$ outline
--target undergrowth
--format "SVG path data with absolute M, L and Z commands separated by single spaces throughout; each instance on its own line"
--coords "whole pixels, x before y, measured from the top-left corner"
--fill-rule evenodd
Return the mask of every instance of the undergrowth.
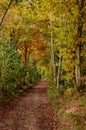
M 72 88 L 69 88 L 65 90 L 65 89 L 61 87 L 57 88 L 55 88 L 52 84 L 51 82 L 49 85 L 48 93 L 49 91 L 49 98 L 54 108 L 55 115 L 57 119 L 58 125 L 59 126 L 58 130 L 86 130 L 86 93 L 79 93 L 76 89 Z

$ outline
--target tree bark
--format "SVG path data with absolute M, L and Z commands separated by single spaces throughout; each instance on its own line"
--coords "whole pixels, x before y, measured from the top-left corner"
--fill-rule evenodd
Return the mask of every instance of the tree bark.
M 28 47 L 27 49 L 27 43 L 25 41 L 24 46 L 25 51 L 24 58 L 25 70 L 25 77 L 26 79 L 27 69 L 27 51 Z
M 58 68 L 57 77 L 57 89 L 59 87 L 60 77 L 61 64 L 61 55 L 59 58 Z
M 3 44 L 2 45 L 2 67 L 1 71 L 2 69 L 1 74 L 1 78 L 3 82 L 2 83 L 2 94 L 4 97 L 6 93 L 5 92 L 5 61 L 4 48 Z M 2 40 L 4 44 L 5 41 L 3 32 L 1 33 L 2 35 Z
M 54 80 L 54 84 L 56 84 L 56 73 L 55 60 L 54 52 L 53 43 L 53 38 L 52 25 L 52 15 L 50 11 L 50 29 L 51 33 L 50 31 L 51 37 L 50 46 L 50 50 L 51 60 L 53 73 Z
M 61 52 L 60 50 L 59 55 L 58 67 L 57 78 L 57 89 L 59 87 L 60 77 L 61 65 Z M 62 2 L 61 0 L 59 1 L 60 5 L 60 27 L 62 24 L 62 17 L 61 12 L 62 6 L 61 8 Z M 61 40 L 60 42 L 60 47 L 61 45 Z
M 81 52 L 82 40 L 81 42 L 82 35 L 83 23 L 83 19 L 84 13 L 83 12 L 85 0 L 79 0 L 81 1 L 77 0 L 78 10 L 79 8 L 78 12 L 79 10 L 78 23 L 77 36 L 77 43 L 78 41 L 77 46 L 78 44 L 76 52 L 77 63 L 78 62 L 76 66 L 76 85 L 79 89 L 81 85 L 81 83 L 80 78 L 82 74 L 81 73 Z

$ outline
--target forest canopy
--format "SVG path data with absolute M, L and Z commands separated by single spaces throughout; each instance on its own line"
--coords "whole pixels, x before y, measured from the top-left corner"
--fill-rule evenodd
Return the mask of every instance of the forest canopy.
M 2 93 L 7 92 L 13 94 L 15 90 L 21 88 L 22 84 L 33 83 L 36 79 L 35 77 L 39 78 L 42 73 L 47 79 L 51 74 L 53 83 L 54 81 L 54 86 L 58 87 L 63 86 L 67 89 L 69 87 L 76 87 L 77 90 L 81 91 L 85 88 L 86 84 L 86 43 L 86 24 L 85 20 L 86 16 L 86 0 L 45 0 L 47 1 L 41 0 L 0 0 L 0 78 L 0 88 L 2 91 Z

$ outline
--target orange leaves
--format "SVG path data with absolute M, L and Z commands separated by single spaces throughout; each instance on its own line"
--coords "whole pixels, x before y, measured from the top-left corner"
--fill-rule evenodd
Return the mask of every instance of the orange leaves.
M 38 39 L 34 39 L 32 42 L 32 45 L 31 50 L 32 48 L 32 53 L 31 54 L 34 59 L 39 59 L 44 56 L 47 52 L 47 48 L 45 47 L 47 47 L 46 43 L 44 43 L 40 38 L 36 38 Z

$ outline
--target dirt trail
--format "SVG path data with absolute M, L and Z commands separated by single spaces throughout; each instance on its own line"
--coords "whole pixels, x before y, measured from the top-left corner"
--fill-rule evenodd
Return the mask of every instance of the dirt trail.
M 10 102 L 9 106 L 6 106 L 1 110 L 0 115 L 0 130 L 57 130 L 56 123 L 54 119 L 53 111 L 52 107 L 49 102 L 47 92 L 47 85 L 46 81 L 42 79 L 38 84 L 34 86 L 30 89 L 29 89 L 20 96 L 16 101 Z

